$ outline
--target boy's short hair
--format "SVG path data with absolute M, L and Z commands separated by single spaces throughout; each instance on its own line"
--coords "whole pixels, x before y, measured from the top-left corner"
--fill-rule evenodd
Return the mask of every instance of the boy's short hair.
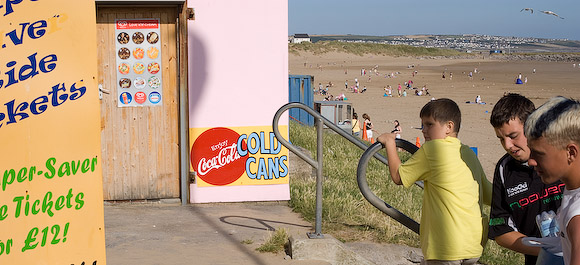
M 499 128 L 506 124 L 511 120 L 518 118 L 522 124 L 526 121 L 528 117 L 535 109 L 534 103 L 527 98 L 519 94 L 513 93 L 509 93 L 501 98 L 496 104 L 493 109 L 490 117 L 490 121 L 491 125 L 495 128 Z
M 525 134 L 528 141 L 537 139 L 541 137 L 545 137 L 548 143 L 559 149 L 565 148 L 568 143 L 572 142 L 580 143 L 580 102 L 560 96 L 550 99 L 530 115 L 525 123 Z
M 449 121 L 452 121 L 454 124 L 454 132 L 457 133 L 459 132 L 461 120 L 461 113 L 459 108 L 457 104 L 453 100 L 446 98 L 442 98 L 433 100 L 424 105 L 420 112 L 420 117 L 432 117 L 436 121 L 442 123 Z

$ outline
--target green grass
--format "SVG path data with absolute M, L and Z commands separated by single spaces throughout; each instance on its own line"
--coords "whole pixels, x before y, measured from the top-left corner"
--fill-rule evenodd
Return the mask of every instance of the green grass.
M 298 54 L 301 52 L 311 52 L 315 54 L 322 54 L 330 52 L 338 52 L 355 54 L 361 56 L 367 54 L 395 56 L 470 56 L 466 54 L 455 50 L 449 49 L 430 48 L 409 46 L 410 45 L 396 45 L 373 43 L 357 43 L 333 41 L 319 41 L 315 43 L 305 42 L 294 44 L 289 44 L 288 49 L 289 53 Z
M 245 239 L 247 240 L 243 240 L 239 243 L 247 245 L 255 243 L 254 242 L 254 241 L 250 239 Z
M 263 244 L 255 250 L 262 252 L 266 252 L 277 253 L 283 251 L 284 251 L 286 245 L 288 241 L 288 232 L 284 229 L 277 229 L 269 235 L 264 244 Z
M 325 133 L 323 153 L 324 164 L 322 228 L 323 234 L 329 234 L 344 242 L 368 240 L 380 243 L 395 243 L 419 248 L 419 236 L 413 232 L 375 208 L 362 196 L 356 181 L 356 168 L 363 151 L 342 137 L 334 133 Z M 372 159 L 369 163 L 367 169 L 367 180 L 372 191 L 386 202 L 412 218 L 419 221 L 422 201 L 422 190 L 418 187 L 414 186 L 408 189 L 395 185 L 387 174 L 387 167 L 376 159 Z M 314 178 L 295 177 L 290 179 L 291 200 L 288 202 L 294 211 L 300 213 L 304 219 L 314 224 L 315 220 L 316 182 Z M 489 240 L 480 262 L 487 264 L 523 264 L 523 255 L 518 254 L 500 247 L 494 242 Z M 316 153 L 316 132 L 314 127 L 301 126 L 291 121 L 290 126 L 290 138 L 293 144 L 300 146 L 310 151 L 315 159 Z M 400 154 L 403 161 L 411 155 L 404 152 Z

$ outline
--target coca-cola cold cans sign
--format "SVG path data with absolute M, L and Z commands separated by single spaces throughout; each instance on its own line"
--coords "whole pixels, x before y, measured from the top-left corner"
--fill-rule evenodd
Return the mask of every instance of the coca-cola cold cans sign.
M 195 141 L 191 150 L 191 164 L 198 177 L 206 183 L 211 185 L 220 186 L 231 184 L 245 185 L 268 184 L 272 184 L 270 180 L 274 180 L 286 177 L 288 173 L 287 159 L 286 155 L 279 156 L 281 149 L 281 145 L 275 138 L 272 132 L 268 132 L 268 139 L 264 131 L 245 134 L 240 134 L 230 128 L 218 127 L 204 131 Z

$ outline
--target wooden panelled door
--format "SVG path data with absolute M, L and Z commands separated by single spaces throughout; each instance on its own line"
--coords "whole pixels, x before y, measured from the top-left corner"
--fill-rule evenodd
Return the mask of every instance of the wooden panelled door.
M 177 9 L 172 7 L 97 7 L 97 30 L 99 74 L 99 85 L 101 93 L 101 129 L 103 184 L 105 200 L 135 200 L 169 198 L 180 198 L 179 181 L 179 95 L 177 79 Z M 116 47 L 117 37 L 115 23 L 116 19 L 160 19 L 159 35 L 161 63 L 161 68 L 157 76 L 161 75 L 161 101 L 159 105 L 143 106 L 119 107 L 120 86 L 118 79 L 119 70 L 117 59 L 120 54 Z

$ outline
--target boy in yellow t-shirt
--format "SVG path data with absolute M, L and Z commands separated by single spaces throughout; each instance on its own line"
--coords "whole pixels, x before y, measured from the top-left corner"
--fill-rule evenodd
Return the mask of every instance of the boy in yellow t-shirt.
M 453 100 L 443 98 L 431 101 L 422 108 L 420 115 L 423 127 L 422 132 L 426 141 L 421 147 L 409 160 L 402 164 L 399 158 L 395 142 L 395 134 L 389 133 L 382 134 L 377 140 L 385 146 L 392 180 L 397 184 L 407 187 L 420 180 L 424 180 L 424 189 L 420 231 L 420 243 L 424 257 L 422 264 L 475 264 L 481 255 L 487 232 L 486 219 L 482 209 L 482 203 L 489 205 L 491 201 L 491 184 L 486 178 L 482 168 L 474 152 L 467 146 L 462 144 L 457 137 L 460 128 L 461 114 L 458 106 Z

